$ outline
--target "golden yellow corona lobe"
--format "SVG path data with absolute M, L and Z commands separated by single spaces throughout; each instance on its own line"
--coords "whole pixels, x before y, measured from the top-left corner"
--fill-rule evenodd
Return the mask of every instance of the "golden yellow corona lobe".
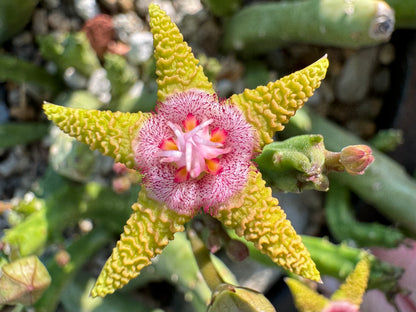
M 151 259 L 162 252 L 163 248 L 174 238 L 174 233 L 184 231 L 184 225 L 191 217 L 176 214 L 174 211 L 149 198 L 143 189 L 139 195 L 138 202 L 132 206 L 133 212 L 124 228 L 124 232 L 103 268 L 91 293 L 92 297 L 100 296 L 104 296 L 111 293 L 127 284 L 131 279 L 139 275 L 142 268 L 151 264 Z
M 292 278 L 286 278 L 285 281 L 289 287 L 294 299 L 296 307 L 303 312 L 318 312 L 323 311 L 325 307 L 337 302 L 345 302 L 354 306 L 359 307 L 362 301 L 362 298 L 366 289 L 370 272 L 370 263 L 369 258 L 365 255 L 357 264 L 354 270 L 349 275 L 346 280 L 334 294 L 328 299 L 318 293 L 301 282 Z
M 152 115 L 148 113 L 127 113 L 69 108 L 47 103 L 42 106 L 47 117 L 55 123 L 61 130 L 80 141 L 89 145 L 92 150 L 97 149 L 105 155 L 114 158 L 116 162 L 120 162 L 124 164 L 129 168 L 133 168 L 135 163 L 131 143 L 136 136 L 138 131 L 145 120 Z
M 330 300 L 323 296 L 319 294 L 303 283 L 298 280 L 291 278 L 286 278 L 285 281 L 289 288 L 293 296 L 296 306 L 300 311 L 305 312 L 318 312 L 323 310 L 330 302 Z
M 361 305 L 363 296 L 367 287 L 370 270 L 370 262 L 368 258 L 369 257 L 365 257 L 359 261 L 352 273 L 348 276 L 346 280 L 334 294 L 332 295 L 331 300 L 335 301 L 340 300 L 344 300 L 357 305 Z
M 312 280 L 319 281 L 320 277 L 319 273 L 307 250 L 286 216 L 283 210 L 279 207 L 277 198 L 272 198 L 271 189 L 267 187 L 259 172 L 252 168 L 249 175 L 247 185 L 243 191 L 219 208 L 216 218 L 221 221 L 224 225 L 236 231 L 237 235 L 243 236 L 249 241 L 253 242 L 258 250 L 266 254 L 276 263 L 292 272 Z
M 284 126 L 289 120 L 303 105 L 313 94 L 314 90 L 320 86 L 321 80 L 325 78 L 327 68 L 329 63 L 326 56 L 316 62 L 305 68 L 282 78 L 274 82 L 270 82 L 267 86 L 260 86 L 252 90 L 246 89 L 243 93 L 236 95 L 230 96 L 230 102 L 240 108 L 243 112 L 248 122 L 252 124 L 254 128 L 258 130 L 260 142 L 260 148 L 272 142 L 274 133 L 283 130 Z
M 202 66 L 198 65 L 198 61 L 193 55 L 190 47 L 183 41 L 183 37 L 176 25 L 172 23 L 169 16 L 155 4 L 149 5 L 150 24 L 154 39 L 154 46 L 155 48 L 154 55 L 156 59 L 156 69 L 158 89 L 158 101 L 164 101 L 167 96 L 194 88 L 213 94 L 214 92 L 212 85 L 204 74 Z

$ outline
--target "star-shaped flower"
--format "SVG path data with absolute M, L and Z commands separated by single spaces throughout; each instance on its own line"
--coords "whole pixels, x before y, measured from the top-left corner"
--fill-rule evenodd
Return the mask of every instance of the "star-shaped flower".
M 228 99 L 219 99 L 177 27 L 157 5 L 149 6 L 150 24 L 154 39 L 158 93 L 158 105 L 155 113 L 127 113 L 67 108 L 49 104 L 44 105 L 45 114 L 65 132 L 130 168 L 138 170 L 143 175 L 142 186 L 137 202 L 132 206 L 133 212 L 124 228 L 124 232 L 106 263 L 92 291 L 92 296 L 104 296 L 120 288 L 139 274 L 141 269 L 150 264 L 153 257 L 160 253 L 177 231 L 184 231 L 184 224 L 201 211 L 210 214 L 239 235 L 254 243 L 257 248 L 271 257 L 274 262 L 295 273 L 313 280 L 319 280 L 319 274 L 306 249 L 275 199 L 256 168 L 252 160 L 265 144 L 271 143 L 274 132 L 279 131 L 312 94 L 326 74 L 329 60 L 325 57 L 306 68 L 267 85 L 232 96 Z
M 370 263 L 368 257 L 363 257 L 357 264 L 354 270 L 349 275 L 346 280 L 334 294 L 329 299 L 323 296 L 296 279 L 290 278 L 286 278 L 286 282 L 290 289 L 294 298 L 296 307 L 302 312 L 359 312 L 359 307 L 362 301 L 363 296 L 367 287 L 370 270 Z

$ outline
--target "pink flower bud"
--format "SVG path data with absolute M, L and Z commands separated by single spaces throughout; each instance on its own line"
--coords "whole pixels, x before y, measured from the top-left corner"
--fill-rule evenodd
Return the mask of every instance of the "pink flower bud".
M 356 305 L 346 301 L 333 301 L 321 312 L 359 312 L 359 307 Z
M 345 167 L 345 169 L 349 174 L 354 175 L 359 175 L 363 174 L 370 164 L 374 161 L 374 157 L 373 157 L 371 148 L 365 145 L 353 145 L 345 147 L 341 151 L 340 160 L 341 164 Z

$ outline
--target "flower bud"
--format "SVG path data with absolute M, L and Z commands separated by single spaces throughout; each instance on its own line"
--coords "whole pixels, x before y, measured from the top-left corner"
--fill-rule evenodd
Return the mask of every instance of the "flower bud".
M 323 311 L 321 312 L 360 312 L 358 306 L 354 304 L 347 301 L 331 301 L 329 305 L 325 307 Z
M 370 164 L 374 161 L 374 157 L 372 154 L 371 148 L 365 145 L 353 145 L 345 147 L 341 151 L 340 160 L 341 164 L 345 167 L 345 169 L 349 174 L 354 175 L 359 175 L 363 174 Z
M 246 288 L 233 286 L 228 284 L 221 284 L 213 294 L 213 298 L 211 303 L 208 309 L 208 312 L 218 312 L 222 311 L 235 312 L 276 312 L 276 311 L 272 304 L 268 301 L 266 297 L 257 291 Z
M 8 304 L 12 305 L 16 304 L 31 305 L 38 300 L 49 286 L 51 282 L 51 278 L 46 268 L 35 255 L 28 257 L 22 258 L 5 265 L 1 268 L 0 285 L 0 304 Z
M 232 239 L 226 243 L 225 250 L 228 257 L 232 260 L 236 262 L 240 262 L 247 258 L 249 255 L 249 251 L 247 246 L 242 242 L 241 241 Z

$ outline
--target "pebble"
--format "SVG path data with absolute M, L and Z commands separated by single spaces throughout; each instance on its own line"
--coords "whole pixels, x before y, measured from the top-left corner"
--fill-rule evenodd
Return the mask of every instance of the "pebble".
M 176 0 L 173 4 L 176 10 L 177 15 L 180 21 L 185 15 L 191 15 L 195 14 L 203 9 L 203 8 L 202 4 L 200 0 Z
M 92 18 L 99 14 L 100 12 L 98 5 L 95 0 L 75 0 L 74 3 L 75 9 L 77 13 L 83 20 L 87 20 Z
M 153 38 L 152 33 L 148 32 L 141 32 L 137 33 L 130 34 L 128 44 L 130 46 L 130 50 L 127 55 L 129 62 L 135 65 L 141 64 L 149 60 L 153 53 Z
M 111 84 L 110 82 L 107 78 L 107 73 L 105 69 L 101 68 L 99 68 L 92 73 L 88 82 L 88 91 L 92 94 L 98 97 L 99 100 L 103 103 L 108 103 L 111 99 L 111 94 L 110 92 L 111 88 Z
M 100 4 L 106 9 L 113 13 L 116 12 L 117 12 L 118 2 L 117 0 L 100 0 Z
M 114 28 L 119 39 L 125 43 L 129 43 L 130 39 L 129 39 L 132 34 L 141 32 L 145 29 L 144 26 L 144 22 L 133 12 L 126 13 L 120 14 L 113 16 L 113 22 Z
M 55 9 L 59 7 L 61 1 L 59 0 L 43 0 L 43 2 L 47 9 Z
M 88 82 L 87 78 L 86 78 L 82 75 L 73 67 L 70 67 L 66 69 L 64 73 L 64 77 L 63 77 L 65 82 L 70 88 L 75 89 L 83 89 L 87 87 Z
M 176 10 L 175 10 L 171 1 L 163 0 L 136 0 L 135 4 L 137 12 L 138 12 L 140 16 L 148 16 L 148 8 L 151 3 L 153 3 L 159 5 L 161 9 L 163 9 L 167 14 L 175 23 L 179 21 L 176 14 Z
M 8 156 L 7 158 L 0 163 L 0 175 L 3 179 L 11 176 L 14 174 L 20 173 L 30 166 L 30 162 L 29 157 L 26 156 L 22 146 L 16 146 Z
M 33 31 L 35 35 L 46 35 L 48 32 L 47 12 L 45 9 L 44 9 L 37 9 L 36 11 L 35 9 L 32 19 L 32 23 Z
M 216 55 L 220 41 L 221 31 L 211 15 L 210 15 L 205 11 L 200 11 L 195 14 L 191 15 L 186 15 L 182 20 L 179 26 L 184 37 L 188 44 L 193 48 L 194 54 L 205 53 L 208 55 Z M 198 29 L 198 31 L 194 30 Z
M 28 31 L 23 31 L 20 35 L 16 36 L 12 39 L 12 43 L 14 48 L 13 54 L 17 57 L 22 59 L 31 60 L 34 55 L 36 52 L 34 46 L 34 39 L 32 33 Z
M 9 121 L 9 117 L 10 117 L 9 113 L 8 108 L 5 101 L 3 100 L 5 96 L 5 91 L 2 86 L 1 88 L 0 86 L 0 124 L 4 123 Z M 1 157 L 1 153 L 0 155 Z
M 51 29 L 60 31 L 61 32 L 66 32 L 70 31 L 72 27 L 72 23 L 70 19 L 66 16 L 63 14 L 61 10 L 57 9 L 57 10 L 52 11 L 47 17 L 48 24 Z
M 0 101 L 0 124 L 8 122 L 9 120 L 10 115 L 9 114 L 8 109 L 5 102 L 4 101 Z

